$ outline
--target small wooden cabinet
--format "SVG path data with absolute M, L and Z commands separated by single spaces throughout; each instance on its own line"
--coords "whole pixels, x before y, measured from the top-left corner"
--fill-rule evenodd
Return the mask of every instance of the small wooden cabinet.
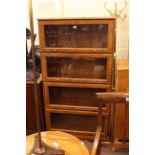
M 127 59 L 121 59 L 116 62 L 116 91 L 119 92 L 129 92 L 129 63 Z M 127 126 L 124 126 L 125 110 L 125 105 L 119 104 L 116 106 L 116 119 L 115 124 L 116 122 L 115 127 L 115 136 L 117 140 L 122 140 L 123 138 L 123 136 L 125 136 L 127 140 L 129 137 L 129 116 L 128 118 Z M 128 115 L 129 115 L 129 111 L 127 111 Z M 125 133 L 123 132 L 126 131 Z M 125 131 L 124 129 L 125 127 Z
M 75 19 L 39 19 L 39 33 L 41 52 L 41 61 L 44 93 L 45 115 L 47 130 L 61 130 L 76 134 L 77 136 L 91 138 L 95 133 L 98 101 L 95 97 L 96 92 L 102 92 L 111 91 L 112 85 L 113 55 L 115 51 L 115 18 L 77 18 Z M 102 134 L 104 139 L 108 139 L 109 135 L 109 109 L 108 105 L 104 105 L 103 110 L 103 125 L 104 125 Z
M 27 80 L 26 83 L 26 133 L 27 135 L 32 134 L 37 132 L 36 117 L 35 103 L 34 90 L 34 81 L 32 80 Z M 39 110 L 41 121 L 40 121 L 41 123 L 41 129 L 42 131 L 45 130 L 44 112 L 43 98 L 42 93 L 42 83 L 41 76 L 39 76 L 39 78 L 37 80 L 37 88 L 38 98 L 38 102 L 40 109 L 39 108 L 40 112 Z

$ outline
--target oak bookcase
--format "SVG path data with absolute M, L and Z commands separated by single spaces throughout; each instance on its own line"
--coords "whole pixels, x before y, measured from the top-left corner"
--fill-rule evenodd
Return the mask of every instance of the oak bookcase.
M 74 19 L 70 18 L 62 19 L 57 18 L 53 19 L 38 19 L 39 29 L 39 36 L 41 52 L 41 61 L 43 82 L 43 86 L 45 110 L 46 130 L 55 130 L 66 131 L 74 134 L 77 136 L 82 137 L 93 138 L 96 129 L 97 109 L 98 104 L 95 95 L 96 92 L 102 92 L 111 91 L 112 85 L 113 56 L 115 51 L 115 18 L 78 18 Z M 109 138 L 109 107 L 104 104 L 103 111 L 103 129 L 102 136 L 105 140 Z

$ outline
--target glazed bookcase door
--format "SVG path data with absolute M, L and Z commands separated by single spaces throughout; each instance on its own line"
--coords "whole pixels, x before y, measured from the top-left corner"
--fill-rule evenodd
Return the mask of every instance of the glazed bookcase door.
M 105 85 L 93 84 L 95 85 L 90 84 L 64 83 L 46 82 L 44 82 L 44 94 L 45 98 L 44 99 L 45 107 L 47 108 L 62 109 L 79 110 L 83 110 L 98 111 L 98 107 L 100 103 L 101 102 L 97 100 L 96 95 L 97 92 L 105 92 L 110 91 L 110 87 L 109 85 Z M 109 111 L 109 106 L 106 104 L 104 104 L 103 107 L 103 111 Z
M 83 19 L 63 19 L 57 20 L 59 19 L 51 20 L 39 20 L 40 41 L 41 49 L 42 51 L 47 52 L 77 52 L 105 52 L 113 52 L 114 50 L 114 46 L 115 20 L 113 19 Z
M 64 54 L 56 53 L 42 53 L 42 66 L 43 80 L 46 81 L 51 81 L 68 82 L 72 82 L 91 83 L 99 83 L 108 84 L 111 82 L 112 62 L 112 55 L 110 54 L 70 54 L 62 53 Z
M 46 111 L 46 124 L 47 124 L 46 128 L 47 130 L 62 131 L 73 134 L 79 137 L 79 138 L 83 138 L 94 139 L 94 137 L 96 129 L 97 117 L 97 113 L 95 112 L 87 112 L 79 111 L 61 110 L 50 110 L 50 109 Z M 103 121 L 102 138 L 103 140 L 107 140 L 108 138 L 109 130 L 108 126 L 109 122 L 109 113 L 103 113 Z M 88 122 L 90 123 L 87 123 Z

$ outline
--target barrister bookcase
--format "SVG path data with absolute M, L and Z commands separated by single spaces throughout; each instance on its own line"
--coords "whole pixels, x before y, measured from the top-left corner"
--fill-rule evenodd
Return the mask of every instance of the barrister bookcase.
M 95 95 L 96 92 L 104 92 L 111 91 L 113 74 L 112 72 L 113 68 L 113 55 L 115 51 L 115 18 L 68 18 L 62 19 L 56 18 L 54 19 L 38 19 L 39 27 L 39 36 L 41 52 L 41 60 L 43 83 L 43 88 L 45 109 L 46 129 L 49 130 L 55 130 L 66 131 L 81 137 L 93 138 L 95 133 L 97 117 L 97 110 L 98 102 Z M 109 138 L 109 106 L 105 104 L 103 107 L 103 125 L 102 138 L 106 140 Z

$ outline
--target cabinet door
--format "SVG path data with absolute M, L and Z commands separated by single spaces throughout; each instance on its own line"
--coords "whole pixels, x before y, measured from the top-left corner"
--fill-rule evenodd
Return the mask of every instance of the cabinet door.
M 75 135 L 81 138 L 85 138 L 94 139 L 95 131 L 96 133 L 97 121 L 97 113 L 93 112 L 88 112 L 68 110 L 59 110 L 47 109 L 46 112 L 46 126 L 47 130 L 51 130 L 62 131 L 70 133 Z M 109 113 L 103 113 L 103 123 L 102 121 L 103 126 L 102 135 L 102 139 L 108 139 L 109 132 L 108 128 L 109 120 Z
M 32 81 L 27 81 L 26 84 L 26 131 L 27 135 L 29 134 L 36 133 L 37 131 L 37 126 L 36 121 L 37 123 L 36 116 L 35 103 L 34 86 L 34 82 Z M 45 131 L 45 122 L 44 113 L 43 108 L 44 110 L 43 99 L 42 90 L 42 86 L 41 84 L 43 83 L 37 83 L 38 102 L 39 107 L 40 123 L 42 132 L 44 129 Z
M 114 31 L 115 27 L 115 20 L 113 19 L 54 19 L 50 20 L 39 20 L 39 30 L 40 40 L 41 50 L 45 52 L 65 52 L 67 49 L 67 52 L 72 52 L 74 49 L 74 52 L 78 51 L 85 52 L 113 52 L 114 50 L 114 40 L 115 35 Z
M 90 83 L 97 83 L 110 84 L 111 82 L 112 62 L 112 54 L 66 54 L 42 53 L 42 66 L 43 80 L 46 81 L 52 81 L 67 82 L 71 82 Z
M 84 84 L 66 83 L 62 83 L 48 82 L 44 82 L 44 94 L 45 104 L 46 108 L 65 109 L 76 110 L 88 110 L 97 111 L 98 109 L 98 105 L 100 104 L 96 97 L 96 93 L 99 92 L 103 92 L 110 91 L 110 86 L 108 85 L 103 85 L 93 84 L 95 85 L 89 84 Z M 109 111 L 109 106 L 105 104 L 104 103 L 103 110 L 104 111 Z
M 33 84 L 26 84 L 26 130 L 27 134 L 31 134 L 37 132 L 36 118 L 35 115 L 35 103 L 34 99 L 35 101 L 34 96 L 34 88 Z

